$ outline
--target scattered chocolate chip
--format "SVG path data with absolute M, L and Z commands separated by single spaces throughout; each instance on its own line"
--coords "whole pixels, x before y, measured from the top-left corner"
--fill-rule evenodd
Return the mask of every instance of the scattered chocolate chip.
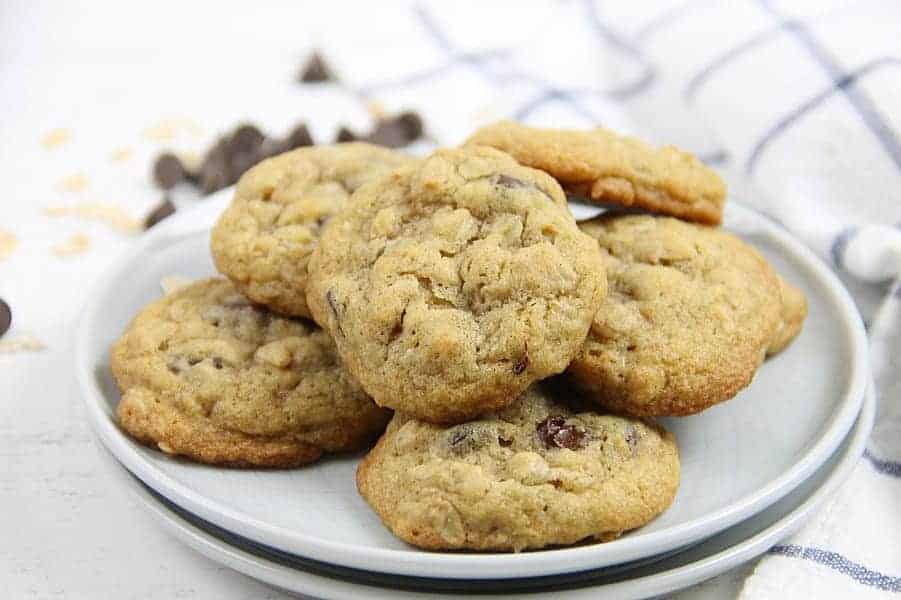
M 187 178 L 187 172 L 181 160 L 175 155 L 171 153 L 162 153 L 156 160 L 153 170 L 153 176 L 157 186 L 165 190 L 170 189 Z
M 168 197 L 164 197 L 161 203 L 157 206 L 145 217 L 144 224 L 145 230 L 151 228 L 177 211 L 175 206 Z
M 338 143 L 350 142 L 355 141 L 359 139 L 357 135 L 348 128 L 344 126 L 341 126 L 338 131 L 335 138 L 335 142 Z
M 422 120 L 416 113 L 406 112 L 396 117 L 379 120 L 373 130 L 365 139 L 371 143 L 391 148 L 404 147 L 419 138 L 422 134 Z
M 302 70 L 299 77 L 300 82 L 305 83 L 319 83 L 334 80 L 332 73 L 326 64 L 323 58 L 318 52 L 314 52 Z
M 245 153 L 257 151 L 266 138 L 262 132 L 254 125 L 245 123 L 239 126 L 232 135 L 228 142 L 230 151 L 237 153 Z
M 518 375 L 524 372 L 529 365 L 530 361 L 529 356 L 526 354 L 515 363 L 512 370 L 515 375 Z
M 0 299 L 0 338 L 10 329 L 12 321 L 12 314 L 10 306 L 2 299 Z
M 285 139 L 284 142 L 285 151 L 295 149 L 301 147 L 312 146 L 314 143 L 306 123 L 299 123 L 288 135 Z
M 208 152 L 201 164 L 198 174 L 199 183 L 202 193 L 209 194 L 224 188 L 230 185 L 229 164 L 230 160 L 228 146 L 223 140 L 219 140 Z
M 557 415 L 548 417 L 537 424 L 536 429 L 538 435 L 547 448 L 557 447 L 560 448 L 577 449 L 582 447 L 583 441 L 585 436 L 584 431 L 573 425 L 565 425 L 565 417 Z

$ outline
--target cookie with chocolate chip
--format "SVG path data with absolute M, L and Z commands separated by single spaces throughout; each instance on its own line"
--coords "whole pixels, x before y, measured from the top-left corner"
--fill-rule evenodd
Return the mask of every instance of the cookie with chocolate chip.
M 519 165 L 510 156 L 489 148 L 440 150 L 420 163 L 397 170 L 360 188 L 328 227 L 310 261 L 307 300 L 314 319 L 334 336 L 341 358 L 377 403 L 431 422 L 460 422 L 508 405 L 533 382 L 563 371 L 582 343 L 607 287 L 598 244 L 578 230 L 560 187 L 548 174 Z
M 343 366 L 327 333 L 307 321 L 279 317 L 249 302 L 225 279 L 209 279 L 181 287 L 144 308 L 111 349 L 111 368 L 122 395 L 116 414 L 121 428 L 141 442 L 200 462 L 243 467 L 287 467 L 312 462 L 323 453 L 363 448 L 382 431 L 391 413 L 376 406 Z
M 595 238 L 606 259 L 609 293 L 595 317 L 588 338 L 568 368 L 568 375 L 600 405 L 616 412 L 640 416 L 676 416 L 693 414 L 732 397 L 749 384 L 777 333 L 783 304 L 778 276 L 759 252 L 731 233 L 666 217 L 613 214 L 579 223 L 583 231 Z
M 357 468 L 358 491 L 395 535 L 415 546 L 436 550 L 516 551 L 588 541 L 608 541 L 655 518 L 673 502 L 679 484 L 680 462 L 674 437 L 661 427 L 636 419 L 603 414 L 570 405 L 538 383 L 507 408 L 474 421 L 453 426 L 432 425 L 398 412 L 379 442 Z
M 292 316 L 310 316 L 305 297 L 308 258 L 319 241 L 321 231 L 327 221 L 343 207 L 352 193 L 362 184 L 414 159 L 398 152 L 363 143 L 303 148 L 265 160 L 245 173 L 238 182 L 234 198 L 213 229 L 211 244 L 212 255 L 219 271 L 230 279 L 248 298 L 277 312 Z
M 487 145 L 507 152 L 522 164 L 543 170 L 555 177 L 568 192 L 596 202 L 635 207 L 688 220 L 709 224 L 720 224 L 727 187 L 719 176 L 694 156 L 671 146 L 654 148 L 635 138 L 619 135 L 607 129 L 579 130 L 546 129 L 529 127 L 510 121 L 501 121 L 480 129 L 467 140 L 467 144 Z

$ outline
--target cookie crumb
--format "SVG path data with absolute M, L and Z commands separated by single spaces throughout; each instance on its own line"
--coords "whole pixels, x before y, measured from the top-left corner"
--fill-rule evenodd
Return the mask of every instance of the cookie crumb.
M 74 193 L 79 193 L 85 190 L 89 187 L 89 179 L 82 173 L 75 173 L 77 174 L 70 175 L 60 180 L 58 184 L 58 188 L 63 191 Z
M 123 162 L 128 160 L 132 157 L 133 153 L 133 149 L 130 147 L 123 147 L 113 150 L 110 154 L 110 160 L 114 162 Z
M 80 254 L 88 250 L 91 242 L 90 238 L 85 233 L 76 233 L 71 236 L 65 241 L 57 244 L 51 247 L 51 252 L 57 256 L 64 257 Z
M 163 277 L 160 281 L 160 286 L 164 295 L 169 295 L 189 285 L 195 281 L 184 276 L 174 275 Z
M 41 138 L 41 145 L 46 149 L 53 149 L 61 146 L 67 143 L 71 138 L 71 134 L 69 130 L 61 128 L 58 128 L 50 131 Z
M 0 354 L 9 354 L 21 352 L 37 352 L 45 349 L 46 347 L 38 338 L 33 335 L 28 333 L 24 333 L 15 338 L 7 340 L 0 341 Z
M 1 262 L 8 258 L 18 246 L 18 238 L 10 232 L 4 230 L 0 230 L 0 262 Z
M 44 214 L 51 217 L 76 217 L 84 220 L 104 223 L 114 230 L 124 233 L 136 233 L 142 229 L 142 222 L 133 218 L 120 206 L 116 204 L 97 202 L 91 203 L 80 203 L 69 205 L 54 205 L 44 208 Z

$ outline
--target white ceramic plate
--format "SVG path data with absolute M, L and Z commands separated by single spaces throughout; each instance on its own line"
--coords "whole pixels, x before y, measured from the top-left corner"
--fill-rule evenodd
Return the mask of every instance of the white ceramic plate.
M 160 295 L 159 280 L 173 273 L 195 278 L 214 274 L 208 250 L 208 230 L 229 199 L 230 190 L 204 201 L 199 210 L 170 217 L 109 271 L 89 296 L 76 337 L 77 370 L 92 427 L 116 458 L 148 485 L 178 505 L 212 523 L 257 542 L 312 559 L 346 567 L 410 576 L 456 578 L 521 578 L 581 571 L 650 557 L 695 543 L 755 514 L 786 495 L 828 459 L 852 425 L 863 399 L 867 366 L 865 336 L 855 306 L 837 279 L 813 254 L 771 221 L 735 203 L 727 205 L 725 225 L 761 249 L 781 273 L 805 290 L 811 309 L 802 334 L 786 351 L 761 367 L 752 385 L 731 401 L 692 417 L 663 421 L 677 435 L 682 461 L 682 483 L 674 505 L 656 521 L 611 543 L 517 554 L 429 553 L 407 546 L 391 535 L 354 491 L 355 456 L 330 458 L 308 468 L 289 471 L 244 471 L 213 468 L 176 459 L 134 443 L 119 431 L 112 416 L 119 397 L 109 373 L 108 347 L 142 306 Z
M 639 598 L 671 593 L 718 575 L 758 556 L 796 531 L 850 475 L 863 453 L 875 417 L 875 399 L 869 392 L 856 424 L 836 453 L 810 477 L 784 498 L 762 512 L 687 550 L 649 565 L 614 574 L 585 579 L 574 589 L 554 589 L 553 596 L 562 600 L 603 597 L 608 600 Z M 424 592 L 366 585 L 350 578 L 329 576 L 305 568 L 303 563 L 277 553 L 262 553 L 252 544 L 238 545 L 227 541 L 182 511 L 176 512 L 123 467 L 106 451 L 100 450 L 109 469 L 123 485 L 131 490 L 147 510 L 174 536 L 209 558 L 247 575 L 288 591 L 324 598 L 425 598 Z M 471 597 L 475 595 L 466 586 L 472 582 L 456 580 L 466 594 L 455 594 L 442 590 L 442 597 Z M 521 592 L 520 597 L 536 597 Z M 561 584 L 570 588 L 564 579 Z

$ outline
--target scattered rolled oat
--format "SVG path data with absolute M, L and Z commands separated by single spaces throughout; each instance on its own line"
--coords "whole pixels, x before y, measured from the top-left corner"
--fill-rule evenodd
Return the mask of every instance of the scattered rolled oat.
M 165 295 L 169 295 L 189 285 L 195 280 L 178 275 L 164 276 L 160 282 L 160 286 L 164 294 Z
M 57 256 L 64 257 L 75 255 L 82 253 L 89 249 L 91 240 L 85 233 L 76 233 L 65 241 L 51 247 L 51 252 Z
M 71 133 L 66 129 L 59 128 L 51 131 L 42 137 L 41 144 L 45 149 L 53 149 L 67 143 L 71 138 Z
M 114 162 L 123 162 L 131 158 L 133 154 L 133 149 L 129 147 L 123 147 L 114 150 L 110 155 L 110 160 Z
M 58 185 L 59 189 L 67 192 L 78 193 L 83 191 L 89 187 L 89 179 L 82 173 L 77 173 L 61 179 Z
M 46 347 L 38 338 L 29 333 L 25 333 L 13 338 L 6 340 L 0 341 L 0 354 L 10 354 L 20 352 L 37 352 L 45 349 Z
M 4 230 L 0 230 L 0 261 L 7 259 L 18 246 L 18 238 L 10 232 Z
M 169 141 L 184 133 L 188 134 L 195 137 L 202 135 L 204 129 L 196 122 L 186 118 L 169 118 L 158 121 L 144 130 L 144 137 L 153 141 Z
M 55 205 L 44 208 L 44 214 L 53 217 L 60 217 L 71 216 L 90 221 L 102 222 L 117 231 L 125 233 L 135 233 L 142 230 L 143 226 L 141 221 L 132 217 L 120 206 L 115 204 L 98 202 L 78 203 L 70 205 Z

